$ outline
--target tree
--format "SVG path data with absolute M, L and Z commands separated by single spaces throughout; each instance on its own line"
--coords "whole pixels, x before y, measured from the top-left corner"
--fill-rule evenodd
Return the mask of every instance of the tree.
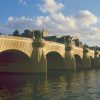
M 19 36 L 19 32 L 20 31 L 16 30 L 13 32 L 13 36 Z
M 33 37 L 33 32 L 31 32 L 31 31 L 27 29 L 23 31 L 25 32 L 21 34 L 22 37 L 26 37 L 31 38 Z
M 0 35 L 3 35 L 1 32 Z

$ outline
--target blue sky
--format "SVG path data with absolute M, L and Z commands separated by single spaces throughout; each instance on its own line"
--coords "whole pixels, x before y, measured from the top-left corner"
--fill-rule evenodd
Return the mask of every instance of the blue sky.
M 21 32 L 25 29 L 48 29 L 50 34 L 57 34 L 61 35 L 65 34 L 76 35 L 81 39 L 81 41 L 85 42 L 90 45 L 99 45 L 100 47 L 100 15 L 99 11 L 100 7 L 99 8 L 100 2 L 100 0 L 0 0 L 0 32 L 3 33 L 8 34 L 12 33 L 15 29 L 17 29 Z

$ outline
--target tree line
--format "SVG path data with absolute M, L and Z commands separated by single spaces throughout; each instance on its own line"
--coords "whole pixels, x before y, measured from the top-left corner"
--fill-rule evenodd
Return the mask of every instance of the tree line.
M 16 36 L 20 37 L 33 38 L 33 33 L 35 32 L 28 29 L 25 29 L 24 32 L 20 33 L 19 30 L 15 29 L 17 30 L 13 30 L 15 31 L 11 34 L 8 34 L 8 36 Z M 0 35 L 6 35 L 4 34 L 0 32 Z
M 13 30 L 15 31 L 11 34 L 7 34 L 10 36 L 16 36 L 20 37 L 33 38 L 34 34 L 33 36 L 34 33 L 35 32 L 28 29 L 25 29 L 24 32 L 20 33 L 19 30 L 15 29 L 17 30 Z M 90 47 L 86 44 L 85 43 L 85 47 L 93 49 L 95 49 L 95 48 L 100 51 L 100 47 L 98 46 L 94 46 Z M 78 40 L 76 41 L 75 41 L 77 45 L 79 44 L 79 40 Z M 3 35 L 3 33 L 0 33 L 0 35 Z
M 28 38 L 32 38 L 33 36 L 33 31 L 28 30 L 30 29 L 25 29 L 23 33 L 20 34 L 18 30 L 15 30 L 12 35 L 15 36 L 24 37 Z

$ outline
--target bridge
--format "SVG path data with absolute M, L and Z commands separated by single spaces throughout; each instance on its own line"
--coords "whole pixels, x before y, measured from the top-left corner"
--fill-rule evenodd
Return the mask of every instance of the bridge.
M 17 72 L 34 73 L 45 73 L 49 70 L 71 70 L 76 71 L 77 69 L 90 68 L 94 65 L 100 66 L 100 53 L 99 51 L 93 52 L 95 51 L 86 48 L 84 49 L 80 47 L 76 47 L 75 45 L 65 45 L 60 43 L 48 41 L 46 41 L 42 39 L 32 39 L 19 37 L 9 36 L 2 36 L 1 34 L 0 39 L 0 55 L 1 55 L 3 54 L 5 58 L 8 57 L 11 62 L 11 63 L 15 63 L 13 60 L 15 59 L 11 59 L 6 55 L 4 54 L 9 54 L 11 55 L 13 53 L 17 56 L 14 57 L 20 56 L 16 59 L 19 61 L 22 60 L 26 65 L 26 60 L 28 64 L 28 66 L 13 66 L 5 67 L 1 64 L 0 67 L 0 72 Z M 3 63 L 2 62 L 2 56 L 1 56 L 0 61 L 1 59 L 0 63 Z M 19 55 L 24 55 L 22 56 Z

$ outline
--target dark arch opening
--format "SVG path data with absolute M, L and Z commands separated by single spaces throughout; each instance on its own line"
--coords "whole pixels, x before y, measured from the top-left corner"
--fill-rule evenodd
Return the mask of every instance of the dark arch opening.
M 82 60 L 80 56 L 76 54 L 74 55 L 76 63 L 76 68 L 78 69 L 82 69 Z
M 64 61 L 60 54 L 59 54 L 56 52 L 51 52 L 46 55 L 47 61 L 47 67 L 48 71 L 53 70 L 60 70 L 58 69 L 62 70 L 60 69 L 64 70 Z
M 0 53 L 0 66 L 17 66 L 22 65 L 26 66 L 30 64 L 30 60 L 28 56 L 24 53 L 18 50 L 6 50 Z

